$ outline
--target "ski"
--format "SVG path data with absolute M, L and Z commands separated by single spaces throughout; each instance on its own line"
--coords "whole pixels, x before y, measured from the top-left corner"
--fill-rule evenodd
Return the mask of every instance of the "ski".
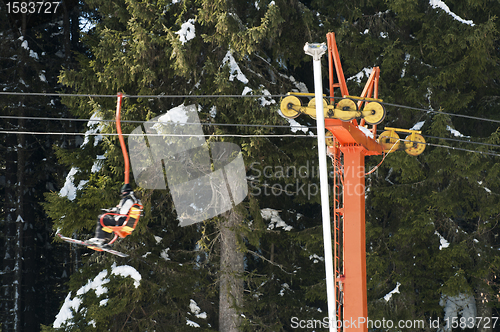
M 120 257 L 127 257 L 130 255 L 115 250 L 103 247 L 93 246 L 85 241 L 75 239 L 67 237 L 64 236 L 58 233 L 56 234 L 63 240 L 69 243 L 77 244 L 80 245 L 85 246 L 96 251 L 104 251 L 116 255 Z

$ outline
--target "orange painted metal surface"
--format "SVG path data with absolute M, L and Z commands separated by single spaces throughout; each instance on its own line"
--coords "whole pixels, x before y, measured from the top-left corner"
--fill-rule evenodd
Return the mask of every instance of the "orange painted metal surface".
M 365 170 L 364 168 L 365 148 L 358 146 L 340 147 L 344 157 L 344 161 L 343 214 L 344 246 L 343 250 L 344 256 L 344 267 L 343 290 L 344 294 L 343 313 L 344 331 L 367 331 L 367 324 L 360 324 L 360 319 L 367 319 L 367 298 L 366 275 L 366 250 L 365 227 Z
M 328 147 L 328 153 L 331 157 L 334 167 L 334 257 L 335 285 L 337 297 L 336 311 L 338 331 L 353 331 L 368 332 L 367 325 L 360 322 L 367 319 L 366 252 L 365 211 L 365 163 L 364 159 L 366 155 L 378 155 L 382 153 L 382 148 L 375 139 L 368 137 L 359 128 L 356 120 L 346 122 L 336 119 L 325 119 L 325 126 L 333 135 L 333 146 Z M 349 95 L 341 65 L 334 34 L 327 33 L 330 83 L 330 96 L 333 103 L 334 88 L 340 88 L 342 97 Z M 360 97 L 378 97 L 378 84 L 380 69 L 375 67 Z M 372 132 L 376 138 L 376 126 L 372 126 Z M 338 83 L 334 83 L 334 73 L 337 77 Z M 363 101 L 358 101 L 358 108 L 362 105 Z M 364 119 L 360 123 L 364 125 Z
M 341 91 L 342 97 L 349 95 L 342 67 L 340 62 L 340 58 L 335 40 L 335 33 L 328 33 L 327 36 L 328 54 L 330 74 L 330 93 L 333 98 L 333 88 L 339 87 Z M 333 70 L 335 67 L 338 83 L 334 83 L 333 79 Z
M 343 203 L 342 198 L 339 194 L 341 191 L 341 187 L 344 183 L 341 158 L 338 141 L 334 136 L 332 139 L 333 143 L 331 147 L 328 147 L 328 153 L 331 157 L 334 168 L 333 187 L 333 204 L 334 208 L 333 221 L 334 244 L 333 242 L 334 274 L 336 279 L 335 283 L 336 303 L 335 302 L 336 318 L 337 322 L 342 321 L 343 313 L 343 288 L 338 286 L 342 285 L 337 279 L 341 278 L 344 274 L 343 248 L 344 238 L 344 232 L 342 227 L 343 211 Z
M 121 107 L 122 103 L 123 95 L 122 93 L 118 93 L 117 96 L 116 119 L 116 121 L 117 131 L 122 152 L 124 158 L 125 168 L 124 175 L 125 177 L 124 182 L 125 184 L 129 184 L 130 163 L 128 154 L 124 138 L 123 137 L 121 127 Z
M 341 146 L 360 145 L 365 148 L 365 155 L 378 155 L 382 153 L 383 149 L 381 145 L 375 140 L 369 137 L 359 129 L 357 125 L 355 125 L 350 122 L 345 122 L 340 120 L 334 119 L 325 119 L 325 126 L 337 139 L 340 145 Z

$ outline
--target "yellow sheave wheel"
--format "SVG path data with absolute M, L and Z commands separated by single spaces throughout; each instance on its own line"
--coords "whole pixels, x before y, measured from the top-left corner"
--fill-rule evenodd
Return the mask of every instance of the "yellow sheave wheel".
M 335 106 L 335 113 L 333 117 L 339 119 L 343 121 L 350 121 L 354 119 L 358 114 L 357 109 L 357 103 L 350 99 L 341 99 Z
M 315 98 L 313 98 L 309 101 L 308 106 L 308 108 L 311 108 L 315 110 L 313 112 L 312 110 L 310 111 L 314 113 L 314 115 L 307 113 L 312 117 L 310 118 L 316 119 L 316 113 L 315 109 L 316 105 L 316 101 Z M 328 104 L 326 100 L 324 99 L 323 98 L 324 113 L 324 117 L 326 118 L 328 117 L 327 112 L 328 114 Z
M 425 149 L 425 145 L 426 146 L 424 137 L 419 134 L 414 134 L 413 140 L 409 134 L 405 139 L 406 140 L 405 144 L 406 148 L 405 150 L 409 155 L 414 156 L 420 155 Z
M 283 115 L 288 118 L 295 118 L 299 116 L 300 114 L 299 110 L 301 106 L 301 104 L 300 99 L 295 96 L 287 96 L 281 100 L 280 109 Z
M 346 99 L 341 99 L 337 104 L 335 108 L 342 111 L 346 111 L 355 112 L 358 110 L 356 102 L 351 99 L 345 98 Z
M 383 133 L 379 135 L 378 141 L 379 143 L 382 147 L 384 152 L 389 152 L 389 151 L 393 152 L 397 150 L 397 146 L 393 146 L 398 143 L 399 138 L 398 134 L 394 131 L 384 131 Z
M 381 104 L 377 102 L 370 102 L 366 104 L 365 105 L 362 112 L 363 117 L 368 124 L 372 125 L 376 125 L 382 122 L 385 117 L 386 113 L 385 109 L 382 104 Z
M 325 139 L 326 145 L 331 147 L 334 146 L 335 142 L 334 144 L 335 141 L 333 137 L 333 135 L 328 129 L 327 132 L 325 134 Z

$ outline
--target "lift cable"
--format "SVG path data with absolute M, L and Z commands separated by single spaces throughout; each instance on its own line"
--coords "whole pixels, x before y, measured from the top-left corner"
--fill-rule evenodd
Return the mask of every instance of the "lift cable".
M 153 99 L 172 98 L 249 98 L 280 98 L 288 96 L 281 94 L 275 95 L 268 94 L 252 95 L 219 95 L 215 94 L 209 95 L 164 95 L 166 94 L 158 95 L 128 95 L 124 94 L 124 98 L 132 98 L 136 99 L 143 98 Z M 41 92 L 37 93 L 0 91 L 0 95 L 22 96 L 71 97 L 117 98 L 117 95 L 97 94 L 84 94 L 62 93 L 49 93 Z M 410 106 L 380 101 L 377 101 L 381 104 L 389 106 L 437 114 L 441 114 L 451 116 L 495 123 L 500 123 L 500 120 L 490 119 L 468 115 L 458 114 Z M 365 101 L 373 101 L 373 99 L 365 98 L 356 98 L 356 100 Z M 331 99 L 344 99 L 341 97 L 324 97 Z
M 0 134 L 16 134 L 39 135 L 57 135 L 80 136 L 86 135 L 105 136 L 116 136 L 119 134 L 113 133 L 87 133 L 79 132 L 75 133 L 63 132 L 36 132 L 32 131 L 0 130 Z M 207 123 L 182 123 L 182 124 L 214 126 L 250 127 L 270 127 L 287 128 L 312 129 L 316 129 L 316 127 L 309 127 L 302 125 L 281 125 L 237 124 Z M 292 134 L 239 134 L 197 135 L 203 137 L 211 136 L 214 137 L 275 137 L 318 137 L 314 134 L 310 133 L 308 135 Z M 80 119 L 40 117 L 27 117 L 5 116 L 0 116 L 0 118 L 10 118 L 34 120 L 61 121 L 83 121 L 87 122 L 92 121 L 114 122 L 115 120 Z M 433 139 L 450 141 L 467 144 L 472 144 L 486 146 L 494 148 L 500 148 L 500 145 L 460 139 L 440 137 L 428 135 L 421 135 L 424 137 Z M 138 123 L 144 123 L 144 121 L 130 121 L 124 120 L 121 122 Z M 444 145 L 440 145 L 426 142 L 427 145 L 434 146 L 447 147 Z M 196 135 L 177 135 L 178 137 L 196 137 Z M 153 136 L 176 136 L 176 135 L 150 134 Z M 455 148 L 456 150 L 473 151 L 469 149 Z M 124 136 L 134 136 L 134 134 L 124 134 Z M 140 133 L 135 136 L 141 135 Z
M 164 94 L 156 95 L 131 95 L 123 94 L 123 98 L 138 99 L 142 98 L 155 99 L 159 99 L 168 98 L 172 99 L 177 98 L 263 98 L 261 97 L 270 98 L 278 98 L 286 96 L 281 94 L 277 95 L 266 94 L 254 95 L 221 95 L 217 94 L 207 95 L 168 95 Z M 0 91 L 0 95 L 23 96 L 34 96 L 57 97 L 79 97 L 102 98 L 116 98 L 118 95 L 96 94 L 88 94 L 66 93 L 48 93 L 40 92 L 36 93 L 24 92 L 10 92 Z
M 317 137 L 317 135 L 308 135 L 286 134 L 205 134 L 201 135 L 193 134 L 146 134 L 146 136 L 151 137 L 237 137 L 246 138 L 263 137 L 267 138 L 274 137 L 297 137 L 301 138 Z M 0 131 L 0 134 L 9 134 L 32 135 L 57 135 L 80 136 L 118 136 L 118 133 L 83 133 L 61 132 L 43 132 L 21 131 L 17 131 Z M 123 136 L 136 137 L 143 137 L 145 134 L 122 134 Z
M 170 137 L 226 137 L 249 138 L 283 138 L 287 137 L 302 138 L 315 138 L 318 136 L 314 134 L 305 135 L 289 134 L 208 134 L 204 135 L 184 134 L 147 134 L 147 136 Z M 118 136 L 118 133 L 82 133 L 60 132 L 43 132 L 21 131 L 17 131 L 0 131 L 0 134 L 12 134 L 35 135 L 56 135 L 79 136 L 85 135 L 88 136 Z M 426 143 L 418 142 L 414 143 L 430 146 L 474 153 L 496 156 L 500 157 L 500 154 L 490 152 L 468 149 L 433 143 L 425 142 Z M 500 148 L 500 145 L 477 142 L 471 142 L 454 139 L 450 140 L 466 143 L 470 143 L 492 147 L 496 147 Z M 143 137 L 145 134 L 123 134 L 123 136 L 136 137 Z M 447 138 L 436 137 L 432 136 L 431 138 L 447 140 Z M 410 140 L 400 139 L 400 141 L 407 142 L 411 142 Z
M 298 124 L 282 125 L 251 124 L 230 124 L 220 123 L 202 122 L 196 123 L 185 122 L 181 123 L 175 123 L 175 125 L 192 125 L 215 126 L 245 127 L 258 127 L 281 128 L 288 128 L 293 127 L 306 129 L 314 129 L 317 127 L 310 127 L 303 125 Z M 0 119 L 21 119 L 26 120 L 49 121 L 59 121 L 82 122 L 116 122 L 116 119 L 90 119 L 68 118 L 41 117 L 19 116 L 8 116 L 0 115 Z M 170 122 L 154 121 L 148 120 L 144 121 L 136 120 L 121 120 L 122 123 L 135 123 L 142 124 L 146 122 L 155 123 L 172 123 Z

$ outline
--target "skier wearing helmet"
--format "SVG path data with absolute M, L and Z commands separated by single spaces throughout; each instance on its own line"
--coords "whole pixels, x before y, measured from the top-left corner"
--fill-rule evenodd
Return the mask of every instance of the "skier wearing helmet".
M 131 185 L 126 183 L 122 187 L 120 192 L 122 197 L 118 205 L 110 209 L 102 209 L 105 213 L 98 216 L 95 234 L 95 237 L 88 240 L 87 243 L 99 247 L 105 246 L 113 237 L 113 232 L 109 229 L 103 228 L 103 226 L 126 226 L 133 227 L 135 220 L 134 218 L 129 218 L 127 224 L 123 225 L 131 208 L 135 204 L 141 204 L 140 200 L 135 197 Z

